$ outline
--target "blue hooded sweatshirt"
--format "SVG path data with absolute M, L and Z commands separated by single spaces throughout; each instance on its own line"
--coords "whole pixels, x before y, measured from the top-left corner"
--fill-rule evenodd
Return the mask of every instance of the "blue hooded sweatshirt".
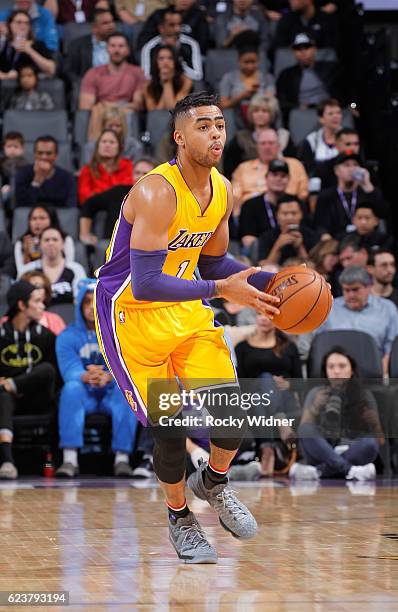
M 87 278 L 80 282 L 75 311 L 75 322 L 67 327 L 56 339 L 56 352 L 59 370 L 65 383 L 70 381 L 81 380 L 81 375 L 85 373 L 88 365 L 92 364 L 103 365 L 105 370 L 107 370 L 105 363 L 98 344 L 95 330 L 89 330 L 83 317 L 81 308 L 84 297 L 87 292 L 93 292 L 95 287 L 96 280 Z

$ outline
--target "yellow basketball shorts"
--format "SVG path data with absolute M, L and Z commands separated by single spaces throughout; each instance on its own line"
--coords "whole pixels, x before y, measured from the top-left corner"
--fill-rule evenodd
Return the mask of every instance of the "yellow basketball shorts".
M 99 343 L 108 367 L 128 401 L 142 423 L 146 425 L 157 420 L 151 405 L 151 414 L 148 414 L 148 382 L 155 379 L 168 380 L 167 387 L 170 393 L 179 392 L 181 385 L 188 391 L 225 385 L 237 385 L 237 376 L 229 348 L 225 340 L 223 327 L 215 325 L 212 309 L 200 301 L 184 302 L 160 308 L 129 308 L 108 297 L 98 284 L 95 296 L 96 327 Z

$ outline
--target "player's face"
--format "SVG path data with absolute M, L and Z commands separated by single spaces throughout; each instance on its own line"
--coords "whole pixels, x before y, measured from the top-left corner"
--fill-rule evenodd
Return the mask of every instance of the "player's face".
M 365 235 L 373 231 L 377 227 L 378 223 L 378 219 L 374 214 L 372 210 L 364 208 L 359 208 L 355 213 L 353 217 L 353 222 L 357 230 L 359 235 Z
M 216 106 L 204 106 L 191 109 L 189 116 L 180 119 L 174 133 L 174 137 L 178 146 L 183 148 L 188 156 L 195 162 L 201 166 L 208 168 L 215 166 L 219 163 L 224 149 L 226 137 L 225 122 L 221 110 Z
M 267 175 L 267 185 L 269 190 L 277 193 L 281 193 L 285 192 L 287 186 L 289 181 L 289 175 L 283 172 L 269 172 Z
M 326 364 L 326 372 L 328 379 L 350 379 L 353 373 L 351 364 L 349 360 L 346 356 L 336 353 L 332 353 L 328 358 Z
M 383 284 L 390 284 L 393 280 L 396 272 L 396 268 L 395 259 L 393 255 L 388 253 L 382 253 L 375 256 L 374 271 L 374 276 L 377 281 Z
M 367 304 L 370 291 L 370 287 L 369 287 L 357 282 L 349 285 L 344 283 L 342 286 L 344 300 L 347 307 L 352 310 L 362 310 Z

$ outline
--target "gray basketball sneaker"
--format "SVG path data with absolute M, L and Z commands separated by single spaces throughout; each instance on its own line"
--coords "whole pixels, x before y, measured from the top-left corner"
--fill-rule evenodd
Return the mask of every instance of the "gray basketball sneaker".
M 192 564 L 217 563 L 218 558 L 216 550 L 213 547 L 207 540 L 203 531 L 199 523 L 191 511 L 186 517 L 181 518 L 177 518 L 175 524 L 169 519 L 169 538 L 176 551 L 179 558 L 187 564 Z
M 237 538 L 248 539 L 254 537 L 257 531 L 257 524 L 255 519 L 246 506 L 238 500 L 233 491 L 228 485 L 228 483 L 216 485 L 210 489 L 206 488 L 203 481 L 203 473 L 208 463 L 202 462 L 197 471 L 190 475 L 187 481 L 188 486 L 199 499 L 206 500 L 219 515 L 219 520 L 224 529 L 228 531 Z

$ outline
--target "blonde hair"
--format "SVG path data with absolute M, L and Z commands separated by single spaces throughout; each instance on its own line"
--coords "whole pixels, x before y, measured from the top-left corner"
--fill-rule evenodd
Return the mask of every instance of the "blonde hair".
M 278 101 L 276 97 L 271 95 L 256 94 L 251 98 L 248 110 L 248 119 L 251 124 L 253 124 L 252 115 L 255 110 L 260 107 L 264 107 L 268 111 L 270 115 L 270 125 L 274 124 L 278 117 L 280 112 L 280 109 Z
M 116 118 L 120 120 L 122 128 L 122 134 L 123 142 L 126 138 L 128 133 L 128 127 L 127 123 L 126 114 L 119 107 L 115 106 L 111 106 L 105 110 L 102 116 L 101 127 L 101 132 L 107 129 L 106 124 L 108 120 Z

